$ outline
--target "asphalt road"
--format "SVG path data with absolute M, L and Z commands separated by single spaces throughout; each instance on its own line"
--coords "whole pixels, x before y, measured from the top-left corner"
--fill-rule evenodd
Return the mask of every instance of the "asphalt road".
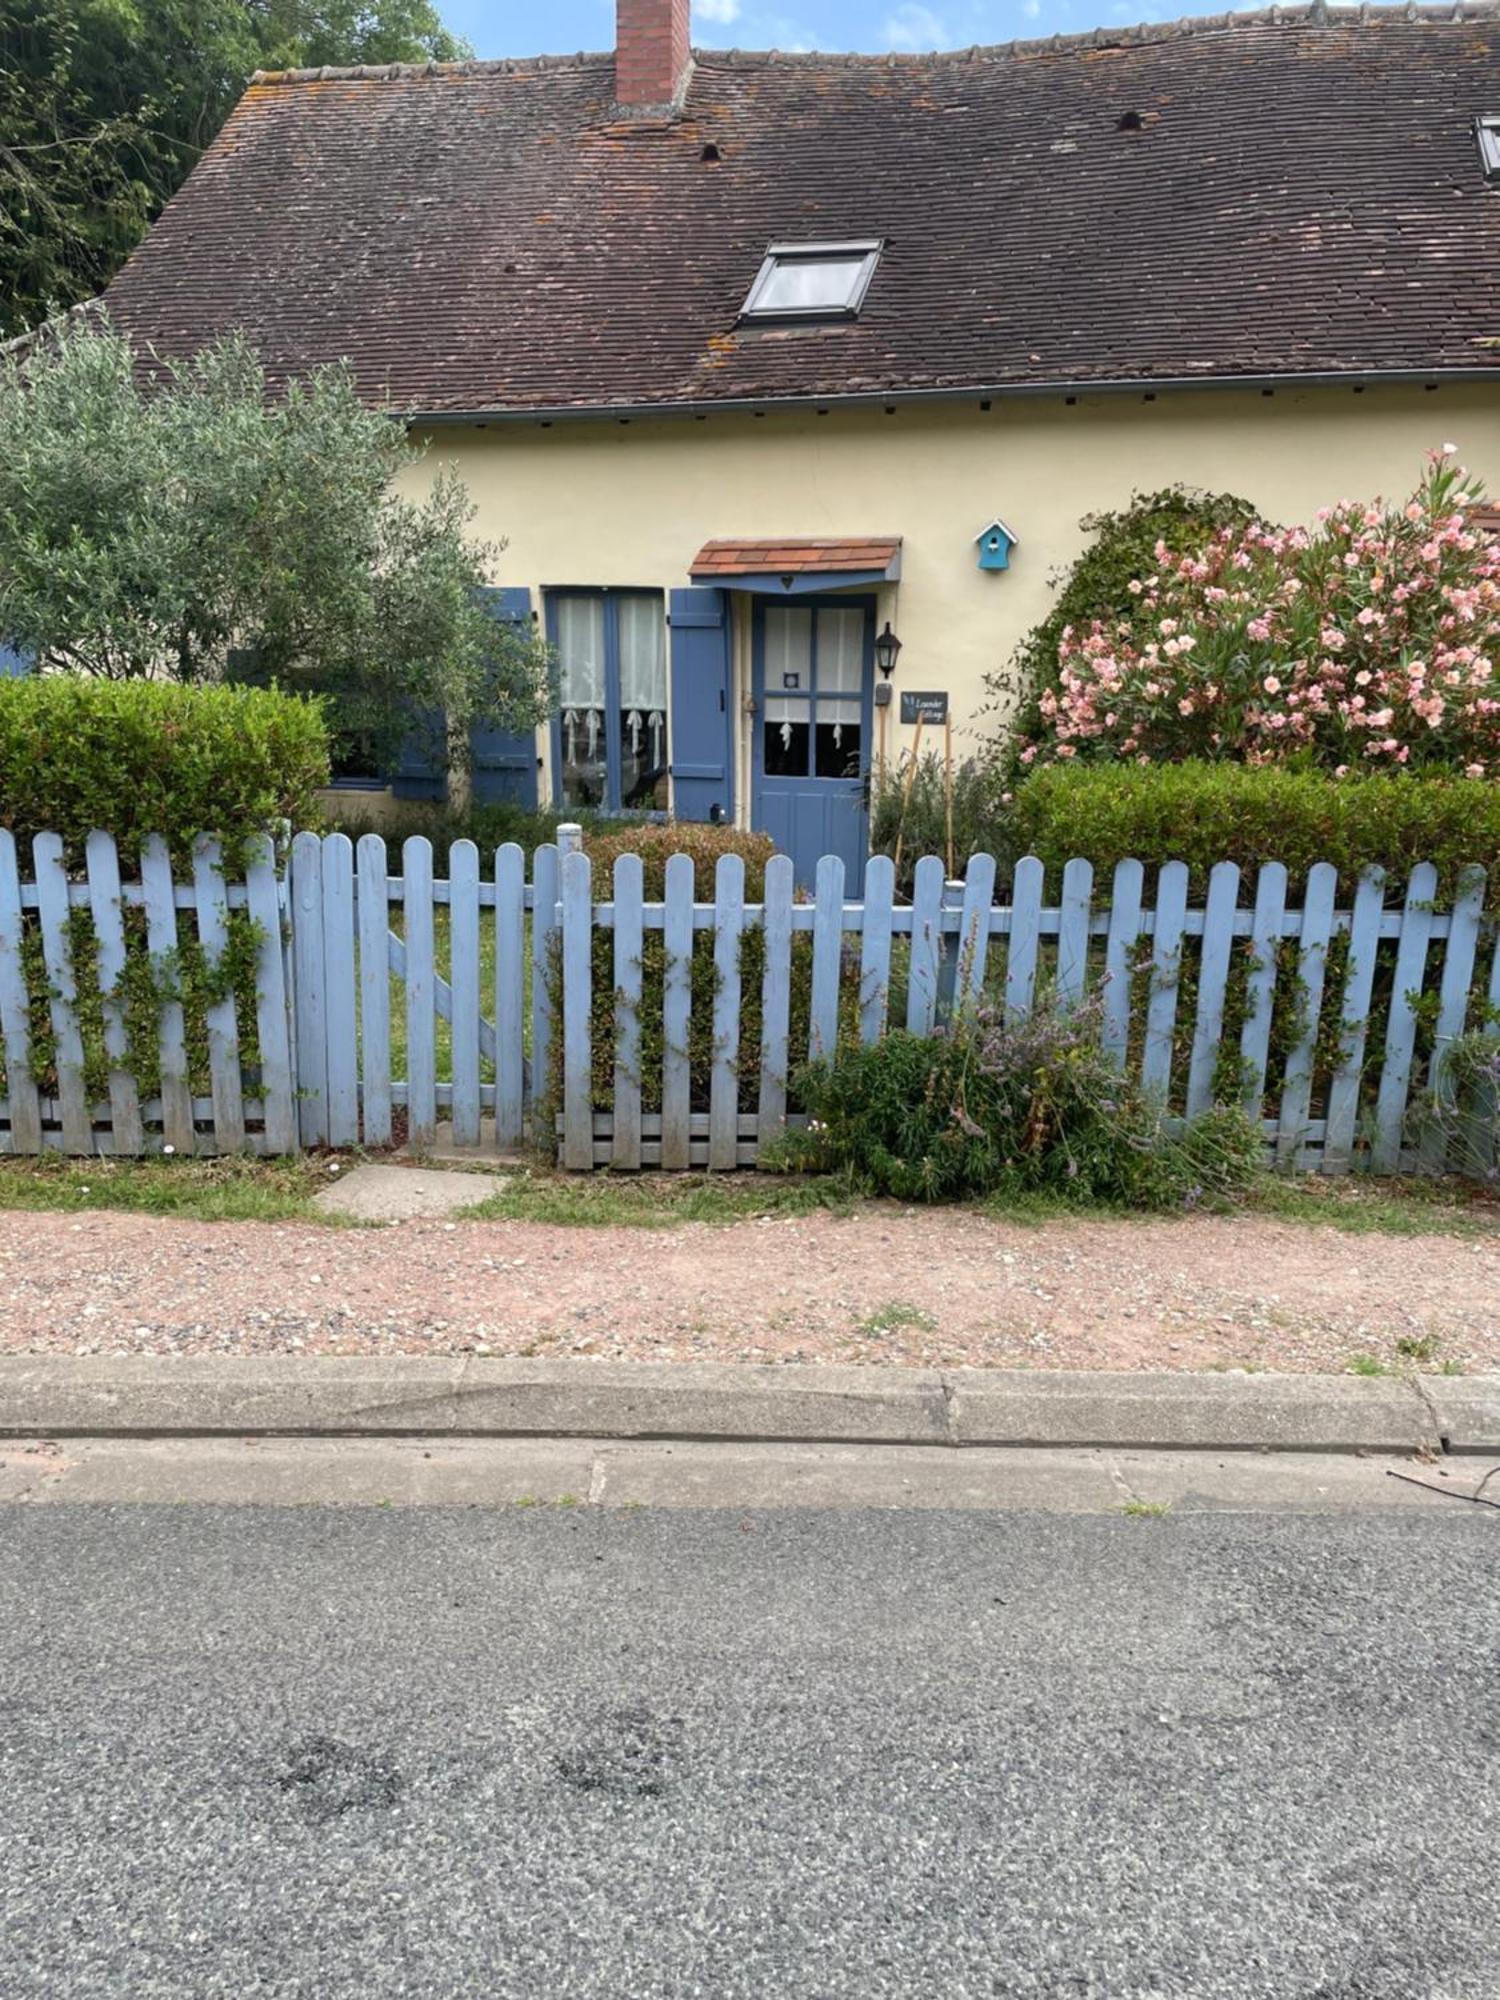
M 0 1993 L 21 1996 L 621 1996 L 1101 1996 L 1101 2000 L 1495 2000 L 1500 1990 L 1500 1547 L 1493 1518 L 1440 1501 L 1398 1514 L 1079 1516 L 1021 1514 L 10 1506 L 0 1524 Z

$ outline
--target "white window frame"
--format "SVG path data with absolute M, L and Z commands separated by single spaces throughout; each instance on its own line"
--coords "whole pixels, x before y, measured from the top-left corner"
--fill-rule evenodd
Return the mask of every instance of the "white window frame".
M 875 271 L 883 245 L 882 239 L 862 239 L 833 242 L 807 243 L 772 243 L 768 249 L 740 313 L 741 322 L 773 322 L 845 321 L 857 317 Z M 826 261 L 835 258 L 852 262 L 857 257 L 863 259 L 847 300 L 838 306 L 781 308 L 760 304 L 778 269 L 785 264 Z

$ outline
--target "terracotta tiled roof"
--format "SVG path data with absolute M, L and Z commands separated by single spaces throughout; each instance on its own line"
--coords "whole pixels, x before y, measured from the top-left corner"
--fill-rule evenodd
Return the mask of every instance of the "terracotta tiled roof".
M 706 576 L 890 571 L 900 555 L 901 537 L 873 538 L 709 541 L 694 558 L 689 572 L 695 577 Z
M 235 326 L 248 328 L 277 379 L 343 356 L 371 402 L 432 414 L 735 404 L 1172 380 L 1489 370 L 1500 364 L 1500 192 L 1484 182 L 1471 120 L 1500 108 L 1500 21 L 1488 0 L 1455 8 L 1282 9 L 955 54 L 883 57 L 698 54 L 679 118 L 622 123 L 612 105 L 612 57 L 288 74 L 259 78 L 107 297 L 118 320 L 169 356 Z M 737 315 L 768 243 L 875 237 L 886 245 L 857 321 L 818 327 L 738 327 Z

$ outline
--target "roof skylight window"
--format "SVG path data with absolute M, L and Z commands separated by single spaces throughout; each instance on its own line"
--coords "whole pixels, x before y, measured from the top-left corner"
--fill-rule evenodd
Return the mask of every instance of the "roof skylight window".
M 748 321 L 777 322 L 838 321 L 856 317 L 875 270 L 881 246 L 878 238 L 851 242 L 771 245 L 742 308 L 741 318 Z
M 1500 115 L 1487 115 L 1475 118 L 1475 132 L 1486 179 L 1492 182 L 1500 181 Z

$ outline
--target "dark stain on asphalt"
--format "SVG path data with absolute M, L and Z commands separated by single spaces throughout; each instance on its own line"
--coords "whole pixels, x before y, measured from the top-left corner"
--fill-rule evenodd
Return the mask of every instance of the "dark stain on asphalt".
M 289 1746 L 280 1761 L 275 1782 L 309 1824 L 321 1827 L 350 1812 L 392 1806 L 401 1792 L 401 1776 L 394 1767 L 373 1754 L 326 1735 L 311 1733 Z
M 565 1783 L 577 1791 L 626 1798 L 654 1798 L 664 1796 L 681 1776 L 684 1725 L 680 1717 L 657 1717 L 644 1708 L 623 1708 L 603 1714 L 571 1747 L 556 1758 L 556 1769 Z

